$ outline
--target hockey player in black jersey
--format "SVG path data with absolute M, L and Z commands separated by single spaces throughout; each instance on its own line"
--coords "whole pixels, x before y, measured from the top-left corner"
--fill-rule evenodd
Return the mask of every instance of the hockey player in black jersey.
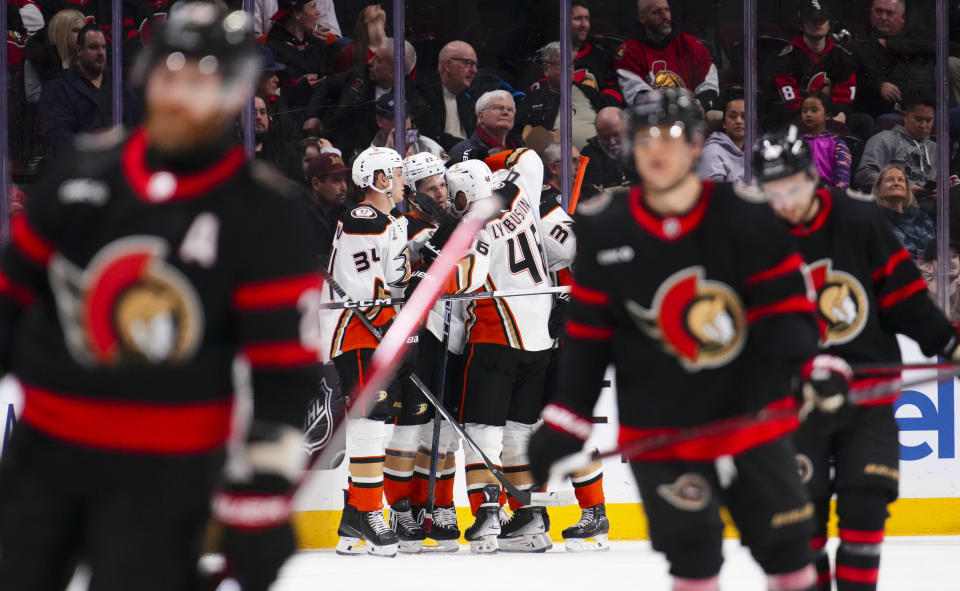
M 847 390 L 842 360 L 817 358 L 817 330 L 802 261 L 787 234 L 764 204 L 747 202 L 731 185 L 700 181 L 692 171 L 703 140 L 703 122 L 691 96 L 685 91 L 662 90 L 649 93 L 632 110 L 625 151 L 645 181 L 631 189 L 605 192 L 578 207 L 575 279 L 561 354 L 558 396 L 543 411 L 544 424 L 530 440 L 529 453 L 534 476 L 542 483 L 552 462 L 581 448 L 592 430 L 591 417 L 608 363 L 615 364 L 621 443 L 674 433 L 757 411 L 796 408 L 791 382 L 807 365 L 827 368 L 806 374 L 806 384 L 818 398 L 831 399 Z M 749 427 L 680 440 L 631 459 L 649 523 L 653 546 L 668 557 L 674 590 L 719 590 L 722 524 L 717 508 L 728 507 L 744 543 L 767 574 L 770 590 L 812 590 L 816 580 L 809 543 L 813 509 L 793 467 L 793 448 L 787 435 L 798 426 L 793 416 L 756 422 Z
M 764 136 L 754 152 L 754 170 L 773 209 L 789 228 L 808 266 L 816 294 L 821 349 L 853 363 L 902 362 L 895 334 L 902 333 L 917 341 L 925 354 L 959 360 L 957 332 L 929 297 L 918 268 L 888 226 L 877 204 L 838 191 L 816 190 L 817 172 L 808 147 L 794 126 L 784 132 Z M 816 528 L 813 544 L 818 572 L 818 590 L 831 589 L 830 563 L 825 548 L 831 496 L 836 492 L 840 542 L 835 561 L 836 587 L 841 591 L 875 591 L 888 503 L 898 495 L 899 439 L 891 404 L 899 392 L 889 396 L 845 407 L 833 414 L 814 411 L 795 435 L 798 469 L 814 500 Z M 899 378 L 894 375 L 870 380 Z
M 244 591 L 266 590 L 295 546 L 290 517 L 294 487 L 306 463 L 300 428 L 303 410 L 319 382 L 317 317 L 321 286 L 309 216 L 293 187 L 260 165 L 246 163 L 242 149 L 232 142 L 233 127 L 259 69 L 249 19 L 242 11 L 223 15 L 210 3 L 184 2 L 176 6 L 140 56 L 136 71 L 145 83 L 146 123 L 125 138 L 119 130 L 96 138 L 78 138 L 75 150 L 30 198 L 24 214 L 16 218 L 0 272 L 0 363 L 20 380 L 25 394 L 22 418 L 0 464 L 0 588 L 20 591 L 63 589 L 79 559 L 90 564 L 92 590 L 194 590 L 197 585 L 197 562 L 213 497 L 213 514 L 225 527 L 221 544 Z M 233 408 L 231 366 L 238 353 L 249 361 L 254 417 L 227 474 L 221 475 Z

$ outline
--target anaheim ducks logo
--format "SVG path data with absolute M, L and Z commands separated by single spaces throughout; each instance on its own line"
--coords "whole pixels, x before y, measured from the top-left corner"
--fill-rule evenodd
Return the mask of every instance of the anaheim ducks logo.
M 811 278 L 816 295 L 817 315 L 821 346 L 826 346 L 846 343 L 857 337 L 864 328 L 869 310 L 869 305 L 864 288 L 856 278 L 844 272 L 832 269 L 832 260 L 822 259 L 810 264 L 809 269 Z
M 651 86 L 655 89 L 667 87 L 686 89 L 686 85 L 681 77 L 667 67 L 667 62 L 663 60 L 657 60 L 652 64 L 649 76 Z
M 665 350 L 676 357 L 686 369 L 693 371 L 725 365 L 739 354 L 745 344 L 746 334 L 746 318 L 743 305 L 734 291 L 726 284 L 704 278 L 704 268 L 696 266 L 674 273 L 659 287 L 654 297 L 652 308 L 648 310 L 631 300 L 625 301 L 626 308 L 642 331 L 660 343 Z
M 202 334 L 203 322 L 202 308 L 195 290 L 183 274 L 163 260 L 168 250 L 164 240 L 151 237 L 130 237 L 111 243 L 94 256 L 86 270 L 79 269 L 64 258 L 58 257 L 51 261 L 50 276 L 69 349 L 77 360 L 84 363 L 106 366 L 173 363 L 187 359 L 195 352 Z

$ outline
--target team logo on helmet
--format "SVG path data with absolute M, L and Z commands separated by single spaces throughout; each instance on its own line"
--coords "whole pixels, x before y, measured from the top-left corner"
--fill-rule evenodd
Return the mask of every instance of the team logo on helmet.
M 663 60 L 658 60 L 653 63 L 649 74 L 650 80 L 650 85 L 655 89 L 667 87 L 686 89 L 686 85 L 681 77 L 667 67 L 667 62 Z
M 63 257 L 57 257 L 50 262 L 50 276 L 69 350 L 78 361 L 88 365 L 112 366 L 175 363 L 188 359 L 195 353 L 202 336 L 203 314 L 197 293 L 187 278 L 164 259 L 168 249 L 166 243 L 158 238 L 139 236 L 121 239 L 106 246 L 93 257 L 87 269 L 79 269 Z
M 865 326 L 869 310 L 869 303 L 864 289 L 858 280 L 851 275 L 832 268 L 832 261 L 828 259 L 821 259 L 810 265 L 809 270 L 816 297 L 818 322 L 821 346 L 837 345 L 849 342 L 858 336 Z
M 686 369 L 691 371 L 722 366 L 736 357 L 745 346 L 747 322 L 743 304 L 732 288 L 722 282 L 704 279 L 704 268 L 697 266 L 681 270 L 669 277 L 656 291 L 651 309 L 646 309 L 630 299 L 626 301 L 626 308 L 640 328 L 651 338 L 659 342 L 666 351 L 676 357 Z

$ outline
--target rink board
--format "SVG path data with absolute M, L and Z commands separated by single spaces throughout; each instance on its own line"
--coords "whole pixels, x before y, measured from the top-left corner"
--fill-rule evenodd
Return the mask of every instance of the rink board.
M 896 416 L 901 429 L 901 498 L 892 505 L 886 533 L 892 536 L 960 535 L 960 464 L 955 455 L 960 433 L 957 394 L 960 390 L 960 381 L 940 383 L 932 382 L 907 390 L 896 405 Z M 336 545 L 336 534 L 347 476 L 345 463 L 335 470 L 314 471 L 297 496 L 295 518 L 302 548 L 329 548 Z M 604 461 L 604 487 L 611 526 L 610 538 L 618 540 L 644 540 L 648 538 L 647 525 L 629 466 L 615 457 Z M 590 443 L 603 450 L 615 446 L 617 426 L 613 387 L 603 391 L 594 415 L 608 418 L 606 423 L 597 425 Z M 0 442 L 6 442 L 15 424 L 20 405 L 19 389 L 14 381 L 6 379 L 0 384 L 0 408 L 4 422 L 4 437 Z M 579 507 L 556 507 L 549 509 L 552 522 L 551 537 L 560 541 L 560 531 L 579 520 Z M 455 496 L 462 530 L 471 523 L 461 467 L 456 479 Z M 901 338 L 901 348 L 907 362 L 927 362 L 913 341 Z M 927 375 L 907 371 L 903 378 L 909 382 Z M 736 530 L 728 526 L 727 537 L 736 537 Z M 459 455 L 458 466 L 463 467 L 462 451 Z

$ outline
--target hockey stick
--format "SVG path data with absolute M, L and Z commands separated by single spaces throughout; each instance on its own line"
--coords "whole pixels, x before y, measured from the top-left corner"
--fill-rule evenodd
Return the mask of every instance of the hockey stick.
M 435 502 L 435 493 L 439 456 L 439 442 L 441 430 L 441 415 L 437 412 L 433 421 L 433 426 L 428 487 L 427 505 L 424 520 L 424 530 L 428 535 L 432 529 L 433 513 Z M 453 305 L 450 301 L 445 304 L 443 331 L 441 342 L 440 359 L 437 367 L 435 379 L 441 399 L 445 396 L 446 368 L 447 363 L 450 326 Z
M 596 455 L 593 451 L 583 450 L 560 459 L 551 467 L 549 482 L 554 483 L 559 482 L 568 475 L 584 468 L 597 458 L 619 456 L 631 460 L 656 450 L 702 438 L 726 435 L 746 428 L 765 425 L 797 417 L 799 411 L 795 408 L 779 408 L 731 418 L 683 429 L 676 432 L 630 441 Z M 893 379 L 889 381 L 861 388 L 852 389 L 846 397 L 849 404 L 860 404 L 883 398 L 895 392 L 940 380 L 925 378 L 905 382 L 900 379 Z M 948 379 L 957 378 L 956 370 Z
M 955 372 L 960 371 L 960 364 L 953 362 L 942 361 L 944 362 L 916 363 L 897 364 L 891 363 L 870 363 L 852 364 L 851 368 L 856 375 L 879 375 L 898 374 L 903 371 L 914 371 L 931 370 Z
M 530 296 L 546 294 L 561 294 L 570 292 L 570 286 L 557 286 L 552 287 L 512 290 L 501 290 L 454 294 L 444 294 L 438 297 L 436 301 L 457 301 L 498 298 Z M 358 308 L 401 305 L 407 303 L 407 298 L 383 298 L 363 300 L 349 300 L 337 302 L 331 302 L 319 305 L 321 309 L 335 309 Z
M 590 158 L 581 155 L 579 160 L 577 173 L 575 179 L 574 185 L 572 189 L 571 197 L 568 209 L 568 214 L 572 216 L 575 213 L 577 204 L 579 200 L 586 169 L 589 162 Z

